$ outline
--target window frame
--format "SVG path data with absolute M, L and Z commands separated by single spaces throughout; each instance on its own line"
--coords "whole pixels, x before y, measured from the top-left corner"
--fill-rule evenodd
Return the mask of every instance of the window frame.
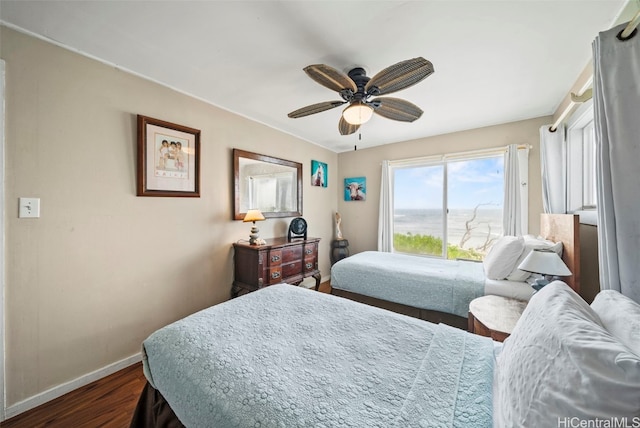
M 594 130 L 594 108 L 592 100 L 588 100 L 579 107 L 566 123 L 566 171 L 567 189 L 566 204 L 568 213 L 576 213 L 587 211 L 592 212 L 596 210 L 597 199 L 595 153 L 596 146 Z
M 450 162 L 471 161 L 499 157 L 505 155 L 505 147 L 499 147 L 469 152 L 451 153 L 435 156 L 410 159 L 402 161 L 391 161 L 389 167 L 390 171 L 392 212 L 395 212 L 395 171 L 399 169 L 422 167 L 442 166 L 442 214 L 443 218 L 442 223 L 442 249 L 440 255 L 413 253 L 409 253 L 412 255 L 423 257 L 432 257 L 436 258 L 447 259 L 448 251 L 449 238 L 448 234 L 449 230 L 448 218 L 449 212 L 448 202 L 449 198 L 449 170 L 448 165 Z M 392 253 L 409 254 L 399 251 L 392 244 Z M 392 236 L 395 236 L 395 220 L 393 226 Z

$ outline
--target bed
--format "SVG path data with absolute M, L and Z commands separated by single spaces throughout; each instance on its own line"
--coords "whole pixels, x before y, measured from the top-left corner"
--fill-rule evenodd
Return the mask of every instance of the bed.
M 439 325 L 337 297 L 284 284 L 268 287 L 204 310 L 154 332 L 143 342 L 143 366 L 148 383 L 140 398 L 130 427 L 427 427 L 556 426 L 560 417 L 578 419 L 640 416 L 640 305 L 615 294 L 590 306 L 565 284 L 556 280 L 533 297 L 505 345 L 444 325 Z M 609 314 L 613 313 L 635 321 L 636 326 L 609 320 L 599 314 Z
M 372 251 L 366 251 L 341 260 L 333 265 L 331 272 L 332 294 L 437 323 L 444 323 L 461 328 L 466 328 L 469 303 L 475 298 L 486 294 L 499 295 L 528 301 L 535 290 L 526 281 L 530 274 L 516 269 L 519 264 L 532 249 L 549 249 L 558 252 L 573 275 L 565 279 L 567 284 L 579 294 L 580 288 L 580 270 L 579 219 L 577 215 L 563 214 L 541 214 L 540 237 L 503 237 L 493 248 L 483 263 L 463 260 L 450 260 Z M 494 256 L 491 265 L 487 264 L 490 256 Z

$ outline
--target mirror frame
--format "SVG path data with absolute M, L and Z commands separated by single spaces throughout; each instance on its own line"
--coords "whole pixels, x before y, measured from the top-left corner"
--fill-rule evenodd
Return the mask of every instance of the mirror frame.
M 243 220 L 246 213 L 241 211 L 240 203 L 241 199 L 240 190 L 240 167 L 239 169 L 240 158 L 250 159 L 278 165 L 292 167 L 296 169 L 297 173 L 296 181 L 297 187 L 297 210 L 285 212 L 263 212 L 264 218 L 272 218 L 293 217 L 302 216 L 303 199 L 302 190 L 303 192 L 302 177 L 302 164 L 297 162 L 287 160 L 233 148 L 233 155 L 234 189 L 234 220 Z

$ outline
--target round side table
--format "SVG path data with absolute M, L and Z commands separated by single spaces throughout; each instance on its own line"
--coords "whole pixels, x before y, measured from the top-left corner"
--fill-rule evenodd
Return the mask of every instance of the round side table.
M 469 306 L 468 325 L 468 331 L 480 335 L 490 337 L 494 340 L 502 342 L 510 335 L 523 312 L 528 302 L 506 297 L 491 295 L 486 295 L 472 300 Z
M 349 248 L 348 250 L 349 243 L 347 239 L 336 239 L 331 242 L 331 249 L 330 260 L 332 265 L 336 263 L 336 262 L 349 256 Z

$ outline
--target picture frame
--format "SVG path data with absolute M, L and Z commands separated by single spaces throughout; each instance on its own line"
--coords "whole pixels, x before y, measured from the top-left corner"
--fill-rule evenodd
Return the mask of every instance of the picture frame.
M 328 164 L 319 161 L 313 160 L 311 162 L 311 185 L 314 186 L 327 188 L 328 184 Z
M 366 201 L 366 177 L 354 177 L 350 178 L 344 178 L 344 185 L 345 189 L 344 198 L 345 201 Z
M 168 197 L 200 197 L 200 130 L 141 115 L 137 115 L 137 196 Z

